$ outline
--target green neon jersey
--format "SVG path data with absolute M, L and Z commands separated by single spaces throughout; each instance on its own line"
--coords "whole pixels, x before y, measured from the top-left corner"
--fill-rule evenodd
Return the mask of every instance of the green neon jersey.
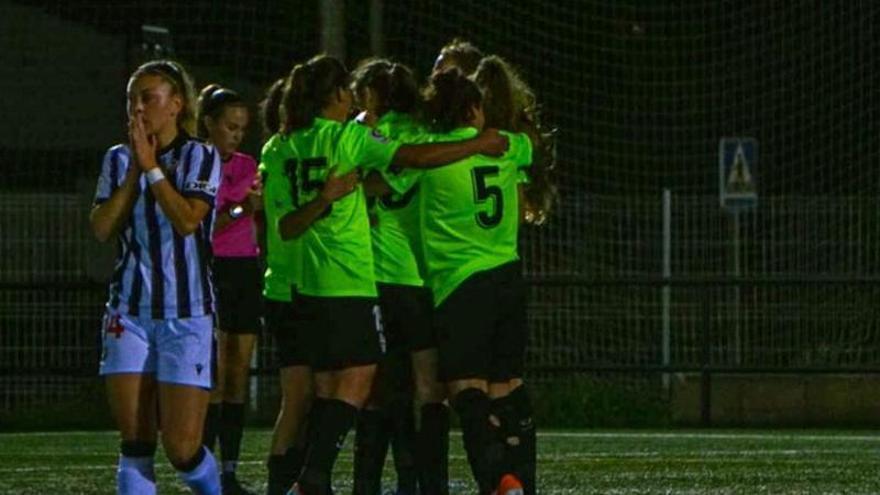
M 509 139 L 509 150 L 501 158 L 475 155 L 446 166 L 425 171 L 419 180 L 421 213 L 420 218 L 422 242 L 426 264 L 426 284 L 433 290 L 435 307 L 440 305 L 463 281 L 476 272 L 487 270 L 518 259 L 517 240 L 519 219 L 517 186 L 521 169 L 532 162 L 532 145 L 527 135 L 503 132 Z M 444 135 L 433 136 L 435 141 L 456 141 L 475 137 L 478 131 L 473 128 L 461 128 Z
M 264 276 L 264 296 L 270 299 L 280 301 L 292 301 L 292 285 L 298 285 L 296 280 L 299 251 L 299 240 L 283 241 L 276 226 L 283 213 L 290 210 L 290 183 L 284 169 L 284 161 L 280 157 L 281 135 L 275 134 L 263 147 L 259 169 L 263 183 L 264 212 L 266 220 L 266 241 L 267 245 L 266 262 L 267 266 Z
M 421 264 L 416 252 L 420 252 L 419 229 L 419 216 L 418 185 L 413 185 L 421 171 L 410 169 L 406 169 L 399 171 L 387 170 L 381 173 L 395 192 L 386 195 L 376 199 L 370 211 L 373 217 L 372 238 L 376 277 L 378 282 L 412 286 L 423 286 Z M 391 111 L 386 113 L 377 121 L 376 128 L 384 135 L 404 143 L 420 143 L 428 141 L 428 136 L 424 128 L 409 115 Z
M 376 297 L 376 291 L 370 229 L 363 187 L 359 184 L 354 192 L 334 202 L 299 238 L 301 250 L 297 279 L 297 291 L 308 296 L 337 297 Z M 281 215 L 293 212 L 319 195 L 331 168 L 336 168 L 337 175 L 343 175 L 357 168 L 365 170 L 383 170 L 389 166 L 401 143 L 387 139 L 379 132 L 352 122 L 342 123 L 317 117 L 311 127 L 293 132 L 280 140 L 278 157 L 289 181 L 287 209 Z

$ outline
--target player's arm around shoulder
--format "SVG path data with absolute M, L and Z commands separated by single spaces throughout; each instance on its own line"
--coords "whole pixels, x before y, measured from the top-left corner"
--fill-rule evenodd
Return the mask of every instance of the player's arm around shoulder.
M 354 192 L 358 183 L 358 177 L 356 169 L 342 175 L 337 175 L 337 170 L 334 166 L 329 172 L 320 193 L 311 200 L 280 218 L 278 222 L 278 228 L 282 240 L 286 241 L 298 238 L 323 216 L 332 203 Z
M 429 169 L 449 164 L 476 154 L 482 154 L 490 156 L 501 156 L 508 151 L 509 144 L 508 137 L 496 129 L 491 128 L 483 131 L 477 136 L 471 139 L 455 142 L 437 142 L 400 146 L 395 155 L 392 164 L 404 168 Z

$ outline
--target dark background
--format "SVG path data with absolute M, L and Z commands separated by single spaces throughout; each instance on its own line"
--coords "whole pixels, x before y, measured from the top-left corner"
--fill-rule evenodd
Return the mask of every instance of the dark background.
M 521 0 L 517 1 L 385 1 L 383 19 L 386 54 L 411 65 L 421 75 L 427 74 L 440 46 L 456 35 L 468 38 L 488 53 L 498 53 L 517 65 L 536 90 L 548 120 L 560 128 L 559 156 L 565 188 L 602 194 L 654 194 L 664 186 L 682 193 L 714 193 L 717 186 L 717 146 L 721 136 L 752 136 L 760 142 L 759 193 L 764 194 L 874 194 L 878 188 L 878 136 L 877 117 L 878 3 L 868 0 L 774 2 L 762 1 L 556 1 Z M 256 103 L 262 87 L 320 49 L 320 19 L 317 1 L 216 2 L 206 1 L 181 2 L 52 2 L 40 0 L 14 3 L 30 6 L 66 23 L 129 43 L 145 22 L 170 28 L 178 58 L 196 74 L 199 86 L 215 81 L 239 88 Z M 33 153 L 43 144 L 37 139 L 29 143 L 2 143 L 2 166 L 15 170 L 3 180 L 6 187 L 46 187 L 46 179 L 62 188 L 69 181 L 45 170 L 50 154 Z M 350 1 L 346 3 L 347 62 L 351 65 L 369 54 L 369 1 Z M 123 120 L 124 75 L 117 89 L 103 96 L 109 111 Z M 100 149 L 66 150 L 93 172 Z M 127 74 L 124 60 L 77 60 L 81 70 L 90 70 L 89 63 L 118 66 Z M 28 64 L 27 55 L 4 49 L 5 65 Z M 259 150 L 256 126 L 245 149 L 254 154 Z M 108 146 L 122 137 L 119 133 L 102 137 Z M 28 98 L 7 90 L 6 98 Z M 27 120 L 7 124 L 27 127 Z M 42 110 L 51 116 L 51 104 Z M 25 155 L 30 166 L 21 166 Z
M 532 338 L 527 357 L 529 378 L 557 390 L 558 400 L 546 402 L 549 412 L 576 401 L 589 422 L 558 413 L 556 424 L 640 424 L 638 401 L 663 395 L 659 373 L 647 370 L 661 364 L 661 328 L 670 325 L 672 365 L 694 367 L 705 363 L 735 367 L 876 367 L 880 360 L 880 317 L 877 284 L 771 283 L 739 289 L 710 282 L 671 290 L 669 307 L 661 303 L 663 256 L 662 189 L 670 189 L 670 269 L 673 277 L 857 278 L 880 275 L 880 202 L 878 198 L 878 1 L 864 0 L 770 2 L 766 0 L 597 1 L 386 0 L 382 17 L 386 54 L 412 66 L 423 78 L 444 43 L 459 35 L 513 62 L 538 94 L 546 120 L 557 126 L 561 200 L 547 226 L 523 230 L 521 251 L 530 281 L 529 320 Z M 87 218 L 103 151 L 125 139 L 125 83 L 136 62 L 142 23 L 170 28 L 177 57 L 195 77 L 199 88 L 214 81 L 237 90 L 254 106 L 271 82 L 320 50 L 321 21 L 318 1 L 0 1 L 0 401 L 0 411 L 19 411 L 24 418 L 47 402 L 76 401 L 106 414 L 95 373 L 99 350 L 96 340 L 114 248 L 93 241 Z M 759 196 L 758 207 L 735 217 L 720 208 L 717 195 L 719 138 L 745 135 L 759 141 L 759 158 L 753 169 Z M 351 66 L 369 54 L 369 1 L 353 0 L 345 4 L 346 62 Z M 260 409 L 269 416 L 275 411 L 271 337 L 263 340 L 258 363 L 266 373 Z M 243 150 L 256 156 L 260 148 L 259 128 L 253 124 Z M 548 284 L 556 276 L 573 277 L 580 282 L 562 287 Z M 631 372 L 600 371 L 629 366 Z M 633 285 L 614 284 L 622 279 L 637 280 Z

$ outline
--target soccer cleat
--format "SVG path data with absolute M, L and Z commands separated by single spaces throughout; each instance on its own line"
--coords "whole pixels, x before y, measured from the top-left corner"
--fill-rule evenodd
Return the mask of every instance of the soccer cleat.
M 505 474 L 501 479 L 497 489 L 494 493 L 494 495 L 524 495 L 522 484 L 517 477 L 511 474 Z

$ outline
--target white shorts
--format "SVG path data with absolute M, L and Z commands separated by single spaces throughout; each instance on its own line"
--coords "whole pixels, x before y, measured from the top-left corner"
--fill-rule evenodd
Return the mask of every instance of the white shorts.
M 180 319 L 157 320 L 146 318 L 135 318 L 109 309 L 102 320 L 102 353 L 99 374 L 104 375 L 129 373 L 154 374 L 158 382 L 194 386 L 207 389 L 212 388 L 213 340 L 213 315 Z

